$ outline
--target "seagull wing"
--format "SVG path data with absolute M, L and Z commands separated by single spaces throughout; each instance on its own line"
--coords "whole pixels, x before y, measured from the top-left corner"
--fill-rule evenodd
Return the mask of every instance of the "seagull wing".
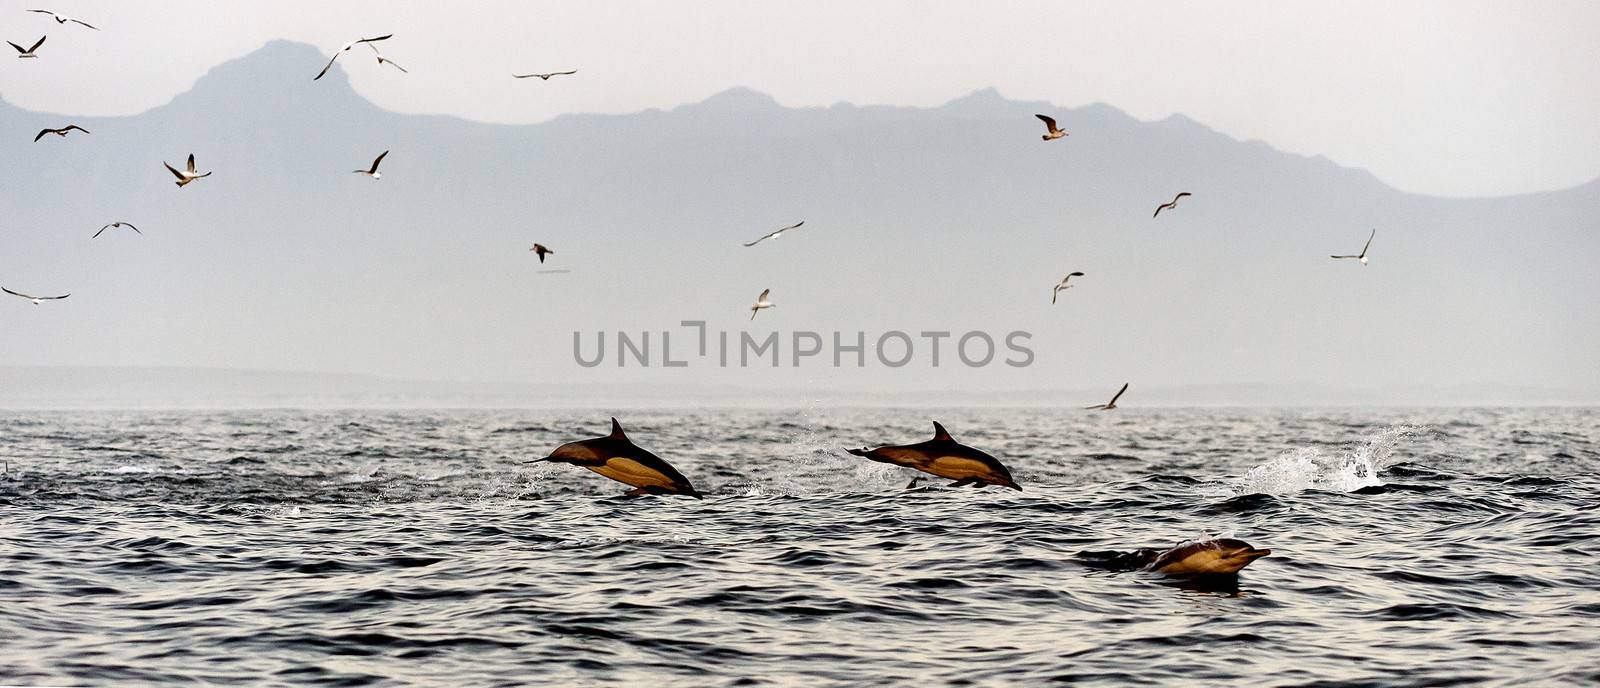
M 98 28 L 80 20 L 76 19 L 70 19 L 71 22 L 76 23 L 91 29 L 96 30 L 100 30 Z
M 109 228 L 113 225 L 109 224 L 105 225 L 90 238 L 96 238 L 108 228 Z
M 75 124 L 70 124 L 59 131 L 65 132 L 72 130 L 76 130 L 81 131 L 87 134 L 90 133 L 89 130 L 83 128 Z
M 803 225 L 805 221 L 801 221 L 796 224 L 779 229 L 769 233 L 751 242 L 742 245 L 746 247 L 750 247 L 767 239 L 776 237 L 784 232 L 797 228 Z
M 1157 207 L 1154 214 L 1152 216 L 1153 218 L 1158 216 L 1161 211 L 1170 207 L 1173 207 L 1172 204 L 1162 204 Z
M 376 173 L 379 166 L 389 151 L 387 149 L 375 159 L 372 164 L 370 171 Z
M 23 48 L 13 42 L 7 41 L 7 43 L 17 50 L 20 53 L 26 53 L 27 51 Z
M 38 142 L 44 135 L 51 133 L 56 133 L 56 130 L 50 129 L 43 129 L 35 136 L 34 142 Z
M 404 73 L 410 73 L 405 68 L 399 65 L 395 62 L 386 58 L 379 60 L 383 63 L 388 64 L 398 69 Z
M 188 154 L 187 163 L 187 168 L 188 172 L 193 173 L 197 172 L 196 167 L 194 154 Z
M 1103 403 L 1099 405 L 1092 405 L 1083 407 L 1083 409 L 1088 410 L 1102 409 L 1106 407 Z
M 174 176 L 180 180 L 184 180 L 185 176 L 176 169 L 169 164 L 163 162 L 163 164 Z
M 54 12 L 49 10 L 39 9 L 30 9 L 25 12 L 37 13 L 41 13 L 51 15 L 52 17 L 56 16 Z
M 71 293 L 59 296 L 43 297 L 36 297 L 40 300 L 58 300 L 68 298 L 72 294 Z
M 46 40 L 47 36 L 42 36 L 33 46 L 29 48 L 27 52 L 32 52 L 37 50 Z
M 541 75 L 535 74 L 517 74 L 513 73 L 512 77 L 519 79 L 523 79 L 539 76 Z
M 549 76 L 572 75 L 577 73 L 577 70 L 569 70 L 571 71 L 558 72 L 550 74 Z
M 1061 285 L 1057 284 L 1053 289 L 1052 294 L 1052 304 L 1055 304 L 1057 301 L 1057 295 L 1061 289 Z
M 122 223 L 123 225 L 128 227 L 133 230 L 137 233 L 142 235 L 142 231 L 141 231 L 135 226 L 128 223 Z
M 1057 130 L 1057 123 L 1053 118 L 1040 114 L 1036 114 L 1035 116 L 1046 124 L 1048 130 L 1052 132 Z
M 32 299 L 37 298 L 23 293 L 22 293 L 11 290 L 8 288 L 0 287 L 0 290 L 2 290 L 6 293 L 23 298 L 28 299 Z
M 770 288 L 763 290 L 758 298 L 758 303 L 766 300 L 770 293 Z
M 1128 389 L 1129 383 L 1125 383 L 1121 388 L 1106 406 L 1110 406 L 1115 405 L 1116 402 L 1126 391 Z
M 382 36 L 369 38 L 362 38 L 355 41 L 358 43 L 368 43 L 386 40 L 392 37 L 393 34 L 387 34 Z
M 318 80 L 326 74 L 333 65 L 342 51 L 336 51 L 333 56 L 325 66 L 313 80 Z
M 1358 259 L 1361 257 L 1356 255 L 1332 255 L 1331 258 L 1336 259 Z
M 1369 239 L 1364 246 L 1360 256 L 1365 256 L 1375 235 L 1375 229 L 1373 229 L 1369 235 Z

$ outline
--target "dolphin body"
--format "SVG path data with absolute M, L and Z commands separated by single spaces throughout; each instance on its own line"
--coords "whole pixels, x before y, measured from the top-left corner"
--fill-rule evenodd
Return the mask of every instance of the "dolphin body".
M 674 494 L 692 496 L 698 499 L 704 498 L 682 474 L 661 458 L 634 444 L 627 438 L 619 422 L 613 416 L 611 435 L 563 444 L 548 456 L 527 463 L 543 462 L 562 463 L 583 467 L 608 478 L 635 487 L 624 494 L 631 497 L 652 494 Z
M 886 446 L 875 449 L 851 449 L 847 452 L 874 461 L 912 468 L 935 476 L 954 480 L 950 487 L 998 485 L 1018 490 L 1023 490 L 1014 480 L 1006 467 L 993 457 L 979 450 L 955 442 L 940 423 L 934 421 L 935 435 L 931 440 L 909 445 Z
M 1169 549 L 1145 548 L 1132 551 L 1095 551 L 1079 553 L 1078 559 L 1088 567 L 1112 571 L 1139 571 L 1186 578 L 1219 578 L 1232 577 L 1255 560 L 1270 554 L 1270 549 L 1256 548 L 1241 540 L 1225 538 L 1183 542 Z
M 1271 554 L 1271 549 L 1256 548 L 1241 540 L 1229 538 L 1220 538 L 1182 543 L 1155 556 L 1142 570 L 1169 575 L 1191 576 L 1210 575 L 1234 575 L 1255 560 Z

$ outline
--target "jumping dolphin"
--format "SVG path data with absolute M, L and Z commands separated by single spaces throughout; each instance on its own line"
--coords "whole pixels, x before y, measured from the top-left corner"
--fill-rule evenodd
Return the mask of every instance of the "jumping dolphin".
M 846 450 L 851 454 L 867 458 L 873 461 L 908 467 L 939 477 L 954 480 L 948 487 L 997 485 L 1022 490 L 1005 467 L 995 458 L 981 451 L 955 442 L 940 423 L 934 421 L 935 436 L 930 440 L 909 445 L 879 447 L 871 450 L 865 448 Z
M 543 462 L 564 463 L 583 467 L 603 476 L 635 487 L 624 496 L 640 496 L 648 494 L 678 494 L 692 496 L 698 499 L 704 498 L 683 475 L 662 459 L 631 442 L 616 419 L 612 418 L 612 432 L 608 436 L 563 444 L 547 457 L 533 460 L 526 463 Z

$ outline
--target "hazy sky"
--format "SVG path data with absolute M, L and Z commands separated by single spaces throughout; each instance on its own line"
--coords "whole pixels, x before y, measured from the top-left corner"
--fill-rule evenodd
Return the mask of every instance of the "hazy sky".
M 444 113 L 485 122 L 539 122 L 567 112 L 627 112 L 691 102 L 735 85 L 753 86 L 789 106 L 856 104 L 935 105 L 991 85 L 1009 98 L 1048 100 L 1068 107 L 1104 101 L 1145 120 L 1181 112 L 1230 135 L 1367 169 L 1403 191 L 1455 196 L 1498 195 L 1568 188 L 1600 175 L 1600 2 L 1227 3 L 917 2 L 474 2 L 475 11 L 452 11 L 438 2 L 222 2 L 198 0 L 151 3 L 54 0 L 40 4 L 98 25 L 102 33 L 57 24 L 18 5 L 0 12 L 0 34 L 19 44 L 50 35 L 39 60 L 0 60 L 0 96 L 29 109 L 88 115 L 132 114 L 162 104 L 218 63 L 248 53 L 274 37 L 310 42 L 328 51 L 355 36 L 394 33 L 383 52 L 412 71 L 406 76 L 364 61 L 346 66 L 358 91 L 385 109 L 413 113 Z M 580 77 L 563 81 L 511 80 L 510 72 L 574 69 Z

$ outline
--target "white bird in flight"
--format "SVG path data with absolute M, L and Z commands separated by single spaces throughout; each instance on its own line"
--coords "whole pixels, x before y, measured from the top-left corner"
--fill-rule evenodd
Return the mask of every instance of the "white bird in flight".
M 759 311 L 763 309 L 775 307 L 775 304 L 767 300 L 770 293 L 770 288 L 762 291 L 756 302 L 750 309 L 752 312 L 751 321 L 755 318 Z
M 1041 137 L 1044 141 L 1048 141 L 1061 138 L 1069 135 L 1068 133 L 1059 129 L 1056 120 L 1045 115 L 1039 114 L 1035 114 L 1037 118 L 1044 122 L 1047 128 L 1047 133 Z
M 1331 258 L 1336 259 L 1357 259 L 1363 265 L 1368 265 L 1368 259 L 1367 253 L 1375 233 L 1375 229 L 1373 229 L 1367 241 L 1359 255 L 1332 255 Z
M 45 41 L 48 36 L 42 36 L 32 47 L 25 49 L 13 42 L 7 41 L 7 43 L 17 50 L 19 59 L 28 58 L 37 58 L 36 51 Z
M 522 79 L 536 77 L 546 81 L 555 76 L 572 75 L 577 73 L 577 70 L 572 70 L 563 72 L 545 73 L 520 74 L 513 74 L 513 78 Z
M 381 179 L 382 175 L 378 170 L 380 164 L 389 151 L 387 149 L 372 162 L 370 169 L 358 169 L 351 172 L 364 174 L 374 179 Z
M 742 245 L 746 247 L 750 247 L 768 239 L 779 239 L 783 233 L 790 230 L 795 229 L 803 225 L 804 220 L 793 225 L 774 231 L 759 238 L 751 242 Z
M 103 226 L 100 230 L 95 233 L 91 238 L 98 238 L 106 229 L 113 228 L 119 228 L 126 227 L 142 235 L 142 232 L 135 226 L 128 222 L 118 221 Z
M 55 20 L 58 24 L 75 23 L 94 30 L 99 30 L 98 28 L 83 21 L 75 18 L 59 14 L 49 10 L 39 9 L 31 9 L 25 11 L 33 13 L 39 13 L 48 15 Z
M 1112 410 L 1117 409 L 1116 402 L 1128 388 L 1129 384 L 1125 383 L 1112 399 L 1108 403 L 1099 405 L 1094 405 L 1083 407 L 1087 410 Z
M 197 174 L 194 155 L 191 153 L 187 159 L 187 167 L 186 171 L 180 171 L 174 168 L 169 164 L 163 162 L 164 166 L 179 180 L 176 183 L 180 188 L 198 179 L 210 176 L 213 172 L 207 172 L 203 174 Z
M 42 301 L 51 300 L 58 300 L 68 298 L 71 294 L 67 294 L 59 296 L 39 297 L 34 296 L 10 290 L 9 288 L 0 287 L 5 293 L 20 297 L 29 300 L 35 305 L 40 305 Z
M 326 74 L 340 55 L 344 52 L 348 51 L 356 45 L 362 43 L 370 43 L 385 40 L 393 36 L 392 34 L 382 36 L 369 38 L 360 38 L 347 43 L 334 53 L 331 59 L 313 80 L 318 80 Z
M 1056 304 L 1057 296 L 1060 291 L 1071 288 L 1072 285 L 1068 283 L 1071 278 L 1075 276 L 1082 277 L 1084 273 L 1075 271 L 1068 274 L 1054 287 L 1052 295 L 1052 304 Z

